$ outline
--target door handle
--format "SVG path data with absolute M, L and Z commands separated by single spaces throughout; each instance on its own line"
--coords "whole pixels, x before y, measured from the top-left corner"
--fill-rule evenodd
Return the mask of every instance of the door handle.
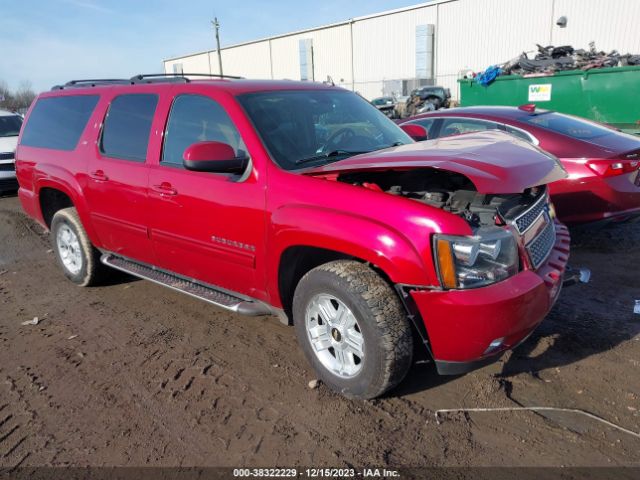
M 163 196 L 172 196 L 177 195 L 178 191 L 174 188 L 173 188 L 171 184 L 167 182 L 162 182 L 161 184 L 152 186 L 152 191 L 156 192 Z
M 92 180 L 101 182 L 108 181 L 108 176 L 101 170 L 92 171 L 89 175 Z

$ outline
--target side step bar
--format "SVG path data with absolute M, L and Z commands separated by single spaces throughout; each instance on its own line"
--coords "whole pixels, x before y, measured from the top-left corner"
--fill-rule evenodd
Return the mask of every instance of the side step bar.
M 174 274 L 109 253 L 101 255 L 101 262 L 108 266 L 140 278 L 145 279 L 210 303 L 230 311 L 245 315 L 252 316 L 277 314 L 281 313 L 259 301 L 240 297 L 212 286 L 203 284 Z

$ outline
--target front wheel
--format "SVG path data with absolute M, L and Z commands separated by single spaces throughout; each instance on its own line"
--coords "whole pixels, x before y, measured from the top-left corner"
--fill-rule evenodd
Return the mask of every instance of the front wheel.
M 405 376 L 411 364 L 413 345 L 412 332 L 403 308 L 396 293 L 376 272 L 366 265 L 355 261 L 340 260 L 322 265 L 308 272 L 300 281 L 295 292 L 293 304 L 293 315 L 298 340 L 307 358 L 323 382 L 337 392 L 351 398 L 366 399 L 377 397 L 400 383 Z

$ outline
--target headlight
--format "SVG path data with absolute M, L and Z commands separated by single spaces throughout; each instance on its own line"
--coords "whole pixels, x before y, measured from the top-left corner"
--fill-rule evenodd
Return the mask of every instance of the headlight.
M 454 236 L 435 234 L 434 251 L 441 284 L 444 288 L 453 289 L 475 288 L 495 283 L 505 279 L 517 273 L 519 264 L 517 245 L 514 236 L 510 231 L 497 227 L 479 228 L 473 236 Z

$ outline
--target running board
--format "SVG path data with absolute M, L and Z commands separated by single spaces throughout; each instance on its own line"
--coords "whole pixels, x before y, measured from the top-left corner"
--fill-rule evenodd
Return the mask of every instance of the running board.
M 230 311 L 244 315 L 252 316 L 278 314 L 279 313 L 264 303 L 255 300 L 245 299 L 207 285 L 143 264 L 109 253 L 101 255 L 101 262 L 110 267 L 186 294 Z

